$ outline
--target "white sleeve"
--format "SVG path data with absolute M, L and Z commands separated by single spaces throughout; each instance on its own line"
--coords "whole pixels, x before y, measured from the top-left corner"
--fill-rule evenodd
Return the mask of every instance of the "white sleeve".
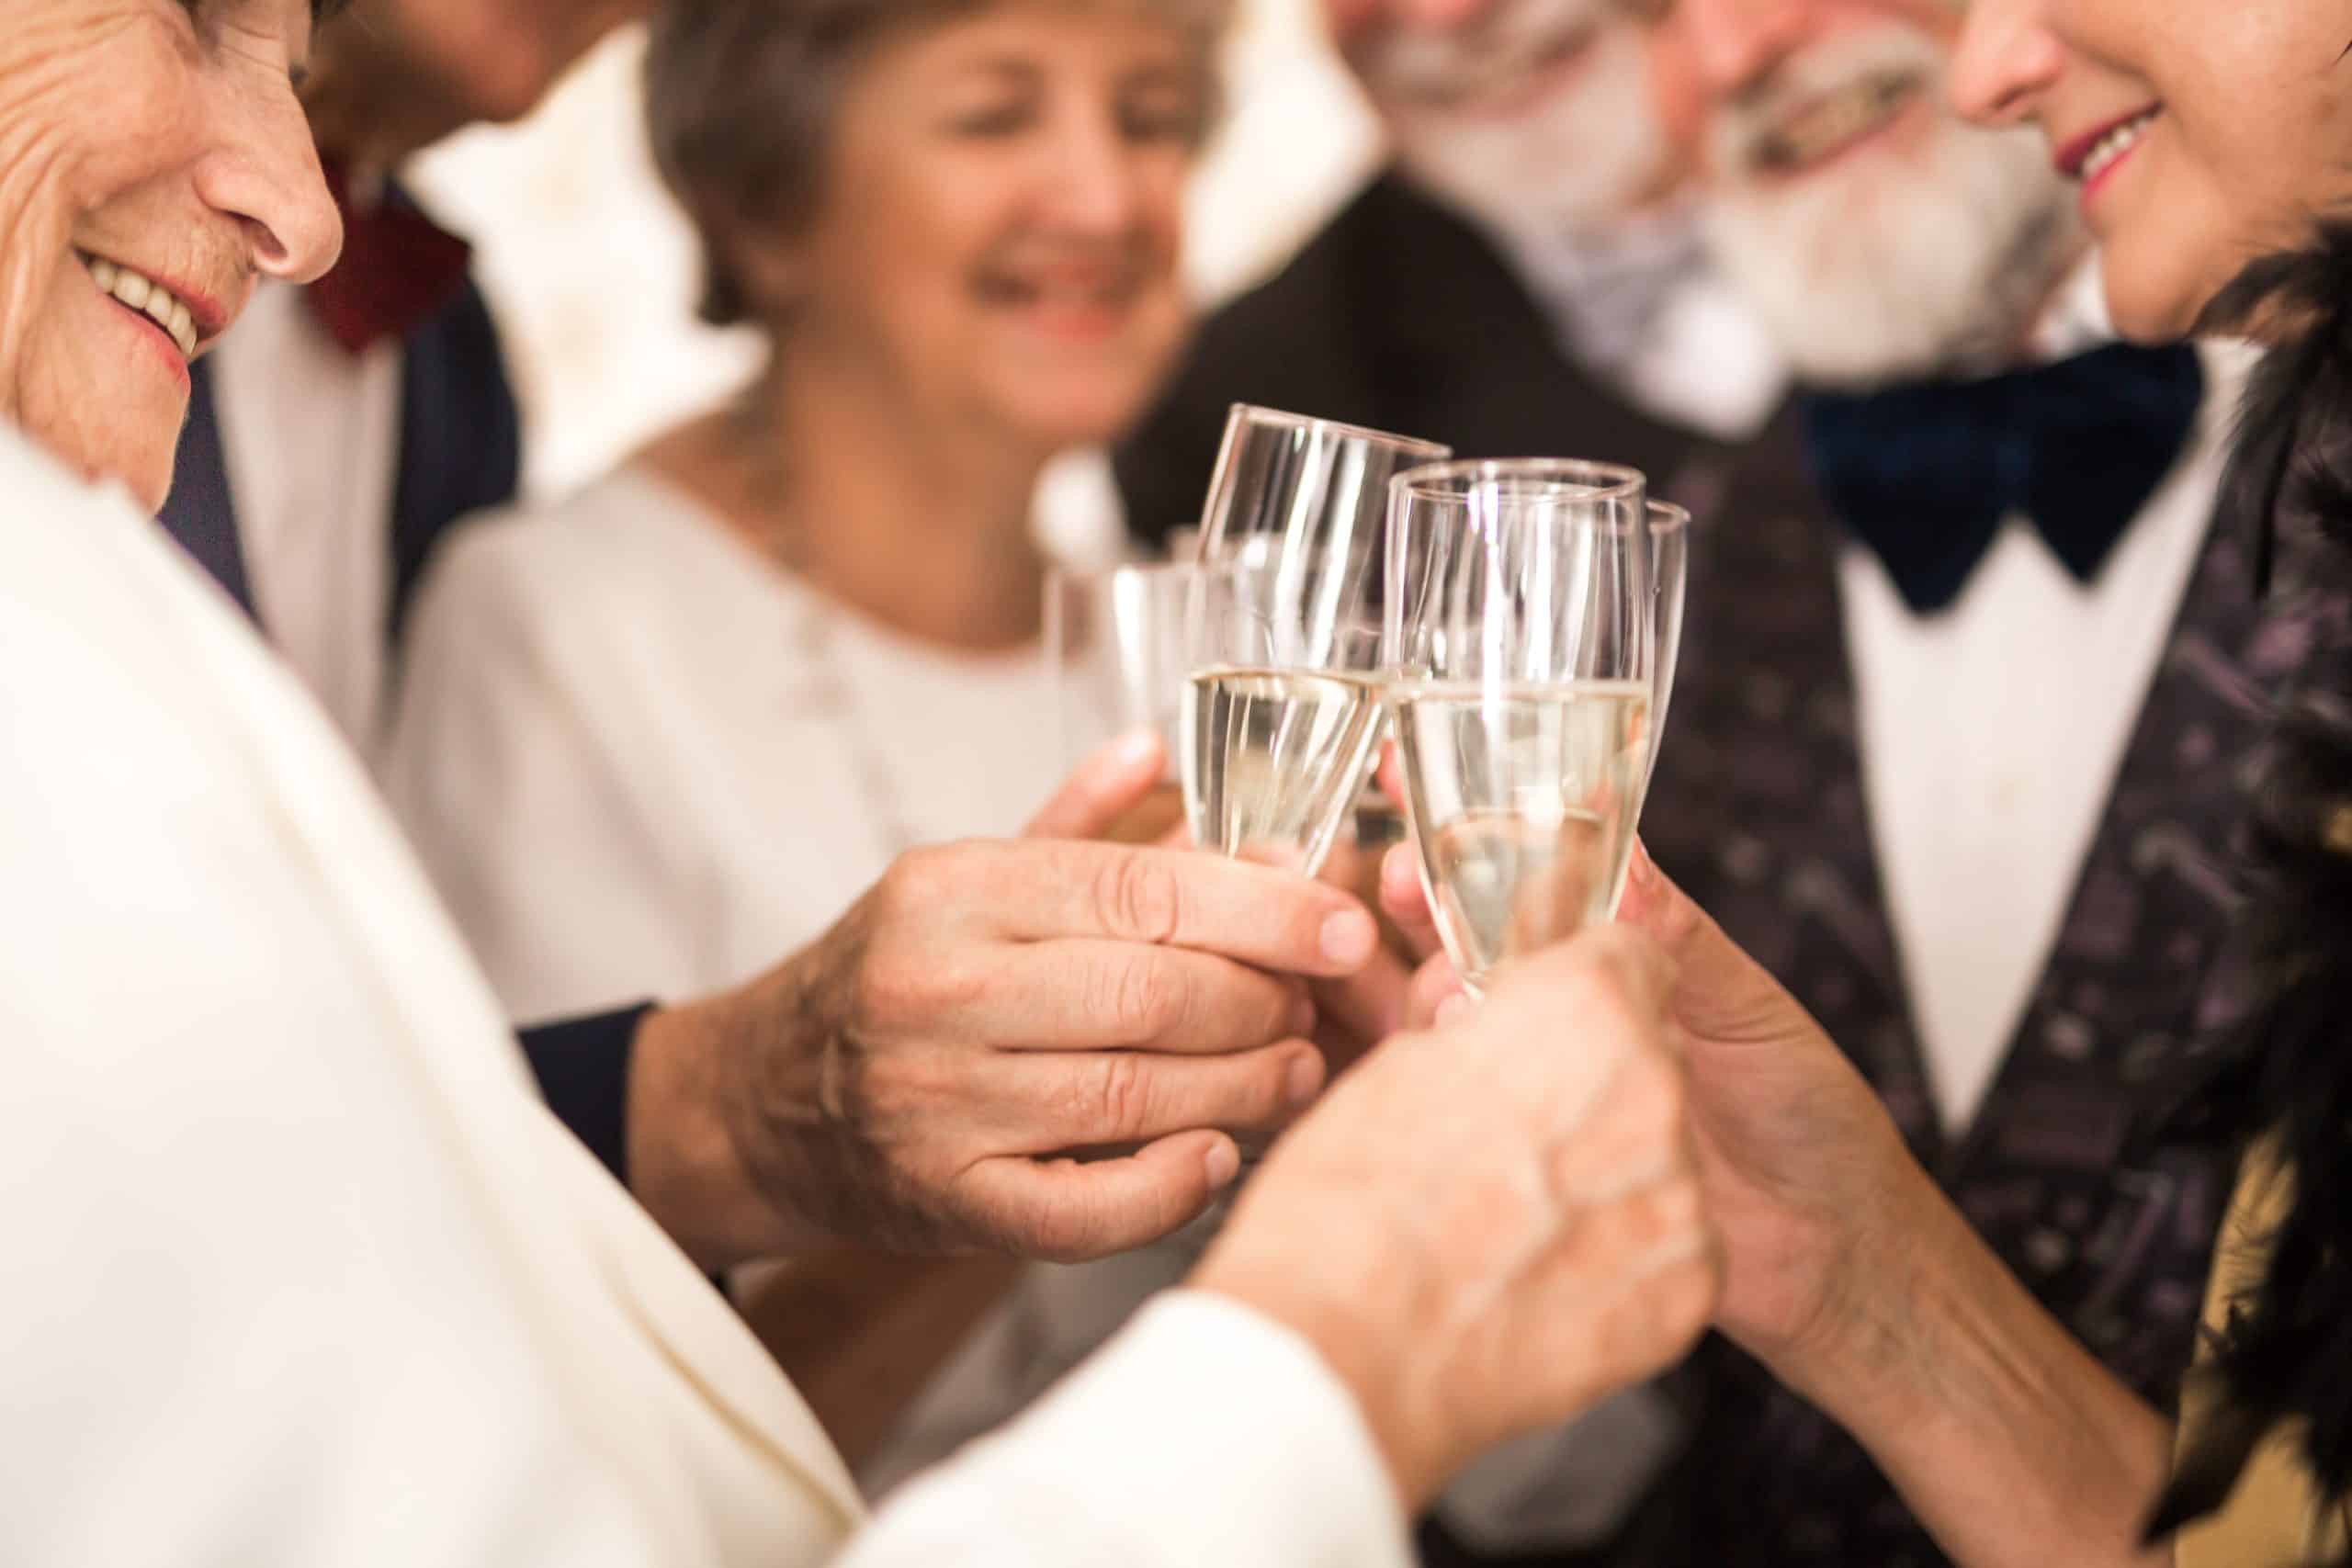
M 498 520 L 472 524 L 450 544 L 421 594 L 407 638 L 399 705 L 381 766 L 383 789 L 505 1009 L 525 1023 L 594 1011 L 691 987 L 704 967 L 700 897 L 662 824 L 644 809 L 630 773 L 633 758 L 610 735 L 618 692 L 595 690 L 596 676 L 556 643 L 544 600 L 549 579 L 499 536 L 513 525 Z
M 519 1060 L 323 721 L 142 515 L 17 466 L 0 421 L 0 728 L 17 764 L 0 770 L 0 1561 L 14 1568 L 142 1568 L 160 1563 L 268 1567 L 703 1568 L 721 1562 L 682 1456 L 720 1452 L 703 1435 L 716 1426 L 614 1285 L 606 1230 L 538 1191 L 619 1201 L 556 1134 L 528 1095 Z
M 1306 1340 L 1238 1304 L 1204 1292 L 1178 1292 L 1158 1299 L 1097 1356 L 1023 1418 L 905 1488 L 842 1558 L 836 1568 L 1409 1568 L 1412 1559 L 1399 1503 L 1351 1397 Z

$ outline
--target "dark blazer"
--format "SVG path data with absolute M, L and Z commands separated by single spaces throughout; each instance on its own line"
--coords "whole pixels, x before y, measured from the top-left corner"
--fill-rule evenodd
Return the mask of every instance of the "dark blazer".
M 390 536 L 391 596 L 386 626 L 395 643 L 425 562 L 449 526 L 470 512 L 510 503 L 517 493 L 520 467 L 520 419 L 494 323 L 481 291 L 469 280 L 450 303 L 403 340 L 400 422 Z M 204 363 L 194 367 L 198 386 L 179 444 L 175 483 L 161 516 L 164 525 L 242 603 L 251 605 L 237 536 L 235 506 L 215 408 L 215 389 Z
M 1704 441 L 1622 404 L 1559 354 L 1554 328 L 1486 240 L 1453 214 L 1391 176 L 1374 181 L 1276 277 L 1223 309 L 1206 322 L 1170 389 L 1113 459 L 1133 531 L 1150 543 L 1196 522 L 1230 404 L 1250 402 L 1444 442 L 1464 457 L 1566 456 L 1626 461 L 1664 484 Z
M 520 420 L 497 330 L 483 297 L 469 279 L 456 299 L 404 343 L 399 466 L 394 490 L 390 540 L 393 561 L 392 597 L 386 628 L 396 645 L 425 563 L 452 524 L 473 512 L 510 504 L 517 495 L 520 468 Z
M 2253 743 L 2262 693 L 2297 643 L 2267 634 L 2234 539 L 2208 540 L 2047 968 L 1970 1135 L 1948 1144 L 1937 1122 L 1870 839 L 1836 570 L 1837 532 L 1809 476 L 1792 415 L 1739 452 L 1710 446 L 1623 408 L 1557 356 L 1548 325 L 1479 236 L 1390 181 L 1374 186 L 1286 272 L 1215 320 L 1174 392 L 1119 457 L 1118 469 L 1140 532 L 1184 523 L 1205 485 L 1226 403 L 1256 400 L 1449 440 L 1469 454 L 1573 453 L 1633 460 L 1699 512 L 1684 649 L 1667 743 L 1644 818 L 1645 837 L 1661 863 L 1822 1021 L 1878 1089 L 1919 1156 L 2018 1274 L 2104 1360 L 2151 1398 L 2168 1404 L 2188 1362 L 2206 1265 L 2229 1182 L 2209 1152 L 2141 1131 L 2199 1032 L 2234 907 L 2224 846 L 2239 809 L 2231 761 Z M 1931 1564 L 1943 1560 L 1859 1447 L 1724 1343 L 1712 1340 L 1668 1385 L 1691 1431 L 1688 1450 L 1611 1546 L 1553 1564 Z M 1430 1564 L 1484 1562 L 1429 1526 L 1421 1543 Z

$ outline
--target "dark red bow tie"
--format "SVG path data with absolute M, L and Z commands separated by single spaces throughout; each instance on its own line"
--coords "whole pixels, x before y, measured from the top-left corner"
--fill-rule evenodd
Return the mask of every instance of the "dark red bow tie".
M 347 169 L 330 159 L 324 164 L 329 188 L 342 215 L 346 239 L 336 266 L 305 291 L 311 307 L 333 338 L 355 355 L 379 341 L 401 339 L 447 307 L 464 287 L 472 252 L 469 243 L 439 228 L 397 188 L 387 186 L 379 199 L 364 204 L 354 201 Z

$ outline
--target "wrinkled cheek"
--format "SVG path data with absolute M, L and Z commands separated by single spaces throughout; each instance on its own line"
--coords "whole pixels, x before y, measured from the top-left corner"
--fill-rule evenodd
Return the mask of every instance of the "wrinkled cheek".
M 111 362 L 93 346 L 39 333 L 28 344 L 18 381 L 22 392 L 23 427 L 29 435 L 85 479 L 124 485 L 144 511 L 157 511 L 168 491 L 178 434 L 186 412 L 184 400 L 166 395 L 158 378 L 133 378 L 120 362 Z
M 0 213 L 0 418 L 23 423 L 32 346 L 41 332 L 44 307 L 51 294 L 65 242 L 62 225 L 17 217 L 11 224 L 8 213 Z

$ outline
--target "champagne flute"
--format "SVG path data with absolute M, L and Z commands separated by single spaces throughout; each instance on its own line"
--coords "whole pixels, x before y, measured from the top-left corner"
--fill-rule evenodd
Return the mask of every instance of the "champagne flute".
M 1196 584 L 1207 572 L 1190 561 L 1127 565 L 1092 573 L 1049 572 L 1046 582 L 1045 614 L 1047 659 L 1055 675 L 1059 740 L 1065 770 L 1072 768 L 1099 747 L 1128 732 L 1148 728 L 1160 734 L 1167 751 L 1162 781 L 1148 796 L 1110 830 L 1109 838 L 1125 842 L 1155 842 L 1183 818 L 1178 761 L 1185 739 L 1181 719 L 1182 693 L 1192 665 L 1187 620 Z
M 1193 836 L 1201 847 L 1317 873 L 1362 792 L 1381 727 L 1379 610 L 1388 482 L 1397 472 L 1447 455 L 1438 444 L 1238 404 L 1232 412 L 1205 507 L 1200 558 L 1217 570 L 1195 583 L 1192 613 L 1193 671 L 1185 694 L 1184 795 Z
M 1658 615 L 1645 479 L 1634 470 L 1591 463 L 1532 460 L 1440 465 L 1400 476 L 1393 487 L 1384 640 L 1407 813 L 1427 895 L 1450 956 L 1474 995 L 1498 964 L 1607 918 L 1623 880 L 1649 763 Z
M 1260 540 L 1281 539 L 1293 550 L 1313 550 L 1375 537 L 1385 528 L 1389 483 L 1398 473 L 1451 457 L 1451 449 L 1435 442 L 1238 403 L 1230 412 L 1202 518 L 1200 552 L 1204 560 L 1247 552 Z

